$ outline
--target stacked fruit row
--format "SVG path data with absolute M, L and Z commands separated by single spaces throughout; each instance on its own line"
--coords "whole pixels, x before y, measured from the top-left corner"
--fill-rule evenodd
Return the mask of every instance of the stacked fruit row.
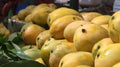
M 58 7 L 54 4 L 52 3 L 48 4 L 44 3 L 43 4 L 35 5 L 30 5 L 26 7 L 26 8 L 19 11 L 17 15 L 15 15 L 10 19 L 23 21 L 27 23 L 28 22 L 32 22 L 41 26 L 45 27 L 47 24 L 47 18 L 48 14 L 57 8 Z
M 21 12 L 23 11 L 22 10 L 19 12 L 17 16 L 19 17 L 19 13 L 21 13 L 22 15 L 20 16 L 24 16 L 24 19 L 20 19 L 22 20 L 26 22 L 27 22 L 22 28 L 20 32 L 22 34 L 22 38 L 27 46 L 21 46 L 21 47 L 24 51 L 24 53 L 32 58 L 37 61 L 49 67 L 119 67 L 120 63 L 120 57 L 119 59 L 120 53 L 119 33 L 119 17 L 120 11 L 117 12 L 112 15 L 104 15 L 100 13 L 96 12 L 86 12 L 80 13 L 77 11 L 76 10 L 64 7 L 56 8 L 57 7 L 51 8 L 47 5 L 46 7 L 45 4 L 41 4 L 37 6 L 36 6 L 31 10 L 27 10 L 32 12 L 28 13 L 30 14 L 27 13 L 22 14 Z M 27 18 L 28 15 L 29 17 L 28 19 L 31 21 L 26 21 L 25 18 Z M 31 49 L 27 49 L 30 47 L 27 45 L 31 45 L 33 46 L 29 48 Z M 41 5 L 45 5 L 41 7 L 40 8 Z M 29 14 L 26 16 L 24 15 Z M 14 19 L 16 18 L 11 18 Z M 48 26 L 47 28 L 45 27 Z

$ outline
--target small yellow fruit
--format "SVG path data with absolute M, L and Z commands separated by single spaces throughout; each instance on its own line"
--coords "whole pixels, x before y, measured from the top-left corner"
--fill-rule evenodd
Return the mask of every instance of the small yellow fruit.
M 47 5 L 51 8 L 57 9 L 56 8 L 58 7 L 53 3 L 51 3 Z
M 79 14 L 82 15 L 83 19 L 87 21 L 90 21 L 94 18 L 98 16 L 103 15 L 97 12 L 86 12 L 84 13 Z
M 20 20 L 24 20 L 26 16 L 30 14 L 31 12 L 30 11 L 26 9 L 23 9 L 19 11 L 17 15 Z
M 42 32 L 37 36 L 36 40 L 36 44 L 39 49 L 41 49 L 41 48 L 46 40 L 50 38 L 51 36 L 50 32 L 48 31 L 50 30 L 46 30 Z
M 92 49 L 92 53 L 94 58 L 95 58 L 98 51 L 100 50 L 104 51 L 104 47 L 108 47 L 106 46 L 113 44 L 113 40 L 112 42 L 111 38 L 104 38 L 102 39 L 96 43 L 95 44 Z
M 87 65 L 93 67 L 94 60 L 93 59 L 92 54 L 88 52 L 84 52 L 80 51 L 82 52 L 75 52 L 67 54 L 64 56 L 63 57 L 60 61 L 59 66 L 60 67 L 76 67 L 80 65 Z
M 42 3 L 38 5 L 33 9 L 32 13 L 33 13 L 42 8 L 48 7 L 48 4 L 44 3 Z
M 25 42 L 27 44 L 36 44 L 36 38 L 39 34 L 40 33 L 44 31 L 45 29 L 42 27 L 35 24 L 29 24 L 31 25 L 27 25 L 29 26 L 24 30 L 22 34 L 22 38 Z
M 19 21 L 19 19 L 17 15 L 15 15 L 11 17 L 11 20 L 14 20 Z
M 93 47 L 95 43 L 104 38 L 108 37 L 108 33 L 106 29 L 105 29 L 99 25 L 95 24 L 86 24 L 78 28 L 75 32 L 73 40 L 74 44 L 78 51 L 90 51 L 91 52 Z
M 32 14 L 30 14 L 26 16 L 24 20 L 24 21 L 28 23 L 28 22 L 32 22 L 31 17 L 32 19 Z
M 113 41 L 113 42 L 118 43 L 120 42 L 120 36 L 119 38 L 120 34 L 120 11 L 118 11 L 114 13 L 111 18 L 109 22 L 109 35 Z
M 62 8 L 59 8 L 55 10 L 48 15 L 47 22 L 47 23 L 50 27 L 52 23 L 57 19 L 64 16 L 69 15 L 75 15 L 80 16 L 79 12 L 76 11 L 76 10 L 65 7 L 60 7 Z
M 49 61 L 50 67 L 58 67 L 59 65 L 59 63 L 62 57 L 69 53 L 76 52 L 77 51 L 74 45 L 73 44 L 73 43 L 67 41 L 65 42 L 61 42 L 60 45 L 56 46 L 56 48 L 52 49 L 50 55 Z
M 120 43 L 116 43 L 112 44 L 104 48 L 104 51 L 99 50 L 96 56 L 95 61 L 95 67 L 111 67 L 117 63 L 120 62 Z
M 62 41 L 63 42 L 66 41 L 64 42 L 68 41 L 64 39 L 60 40 L 56 40 L 53 38 L 49 38 L 49 39 L 45 41 L 44 45 L 42 46 L 40 50 L 41 50 L 41 56 L 47 66 L 49 66 L 49 61 L 50 53 L 52 49 L 56 48 L 56 46 L 60 45 Z
M 65 39 L 66 39 L 71 42 L 73 42 L 73 40 L 74 34 L 77 28 L 84 25 L 85 24 L 90 23 L 90 22 L 82 20 L 77 20 L 79 21 L 74 21 L 66 26 L 64 31 L 64 35 Z
M 20 33 L 23 33 L 29 25 L 34 24 L 31 22 L 29 23 L 25 23 L 27 24 L 23 25 L 20 31 Z
M 0 23 L 0 34 L 1 34 L 6 37 L 8 37 L 10 35 L 10 31 L 5 27 L 3 23 Z
M 32 22 L 39 25 L 45 27 L 43 26 L 47 25 L 47 20 L 48 14 L 52 12 L 54 9 L 55 11 L 55 9 L 48 7 L 43 7 L 45 8 L 41 8 L 33 12 L 32 13 L 32 17 L 31 18 Z
M 50 33 L 51 33 L 53 38 L 57 39 L 61 39 L 65 37 L 63 35 L 64 31 L 64 30 L 68 24 L 72 23 L 74 21 L 82 20 L 82 18 L 78 16 L 74 15 L 68 15 L 64 16 L 55 20 L 50 27 Z
M 92 19 L 91 22 L 97 24 L 101 25 L 106 24 L 108 24 L 111 17 L 110 15 L 100 15 L 102 16 L 98 16 Z

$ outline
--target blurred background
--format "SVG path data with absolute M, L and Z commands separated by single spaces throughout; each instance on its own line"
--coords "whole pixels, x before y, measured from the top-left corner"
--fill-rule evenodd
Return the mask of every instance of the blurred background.
M 58 8 L 63 6 L 72 8 L 77 10 L 81 12 L 84 11 L 82 12 L 87 11 L 95 11 L 105 14 L 111 14 L 113 9 L 114 0 L 0 0 L 0 21 L 1 21 L 7 16 L 9 11 L 10 11 L 10 9 L 12 10 L 13 14 L 17 14 L 21 9 L 23 9 L 29 5 L 33 5 L 31 4 L 36 5 L 37 5 L 41 3 L 52 3 L 56 4 Z

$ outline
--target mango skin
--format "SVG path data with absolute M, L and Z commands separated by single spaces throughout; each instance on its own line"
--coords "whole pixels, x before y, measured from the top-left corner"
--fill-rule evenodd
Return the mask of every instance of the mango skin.
M 73 42 L 75 46 L 78 51 L 86 51 L 91 52 L 94 45 L 96 43 L 100 40 L 104 38 L 108 37 L 108 33 L 106 29 L 105 29 L 99 25 L 93 24 L 86 24 L 80 27 L 76 30 L 74 35 Z
M 50 54 L 51 50 L 55 48 L 59 45 L 61 45 L 59 44 L 65 41 L 65 42 L 68 41 L 64 39 L 60 40 L 55 40 L 54 38 L 50 38 L 48 39 L 47 39 L 43 45 L 40 50 L 41 50 L 41 56 L 46 65 L 49 66 L 49 62 Z
M 53 38 L 58 39 L 63 39 L 64 37 L 64 31 L 67 25 L 73 22 L 73 21 L 84 20 L 80 17 L 75 15 L 68 15 L 64 16 L 55 20 L 52 24 L 50 28 L 50 33 L 51 33 Z
M 120 62 L 119 62 L 114 65 L 112 66 L 115 67 L 120 67 Z
M 104 51 L 101 51 L 99 50 L 95 59 L 95 67 L 111 67 L 117 63 L 120 62 L 120 43 L 116 43 L 112 44 L 104 48 Z
M 113 41 L 115 43 L 119 43 L 120 41 L 120 36 L 119 38 L 120 34 L 119 36 L 120 32 L 120 11 L 118 11 L 114 13 L 111 18 L 109 22 L 109 35 Z
M 99 41 L 96 43 L 95 44 L 92 49 L 92 53 L 94 58 L 95 58 L 98 51 L 100 50 L 104 51 L 104 47 L 106 47 L 114 43 L 113 42 L 111 39 L 112 38 L 103 38 L 103 39 Z
M 60 7 L 62 8 L 59 8 L 55 10 L 48 15 L 47 22 L 47 23 L 50 27 L 52 23 L 57 19 L 64 16 L 69 15 L 76 15 L 81 17 L 81 16 L 77 10 L 76 12 L 76 10 L 64 7 Z
M 60 61 L 59 66 L 60 67 L 76 67 L 80 65 L 87 65 L 93 67 L 93 59 L 92 54 L 88 52 L 81 51 L 79 52 L 75 52 L 67 54 L 64 56 L 63 57 Z
M 61 42 L 60 45 L 56 46 L 57 47 L 52 50 L 51 51 L 49 61 L 50 67 L 58 67 L 60 61 L 62 57 L 69 53 L 76 52 L 77 51 L 74 45 L 73 44 L 73 43 L 66 41 L 68 42 Z
M 99 25 L 108 24 L 111 17 L 110 15 L 100 15 L 102 16 L 98 16 L 92 19 L 91 22 Z

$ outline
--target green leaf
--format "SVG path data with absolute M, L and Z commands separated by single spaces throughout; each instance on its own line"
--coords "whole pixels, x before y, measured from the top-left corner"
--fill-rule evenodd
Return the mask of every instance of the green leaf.
M 0 43 L 4 43 L 7 42 L 7 38 L 5 37 L 3 36 L 5 35 L 0 34 Z M 2 44 L 0 44 L 0 45 L 1 45 Z
M 23 52 L 19 46 L 14 43 L 11 42 L 14 47 L 16 51 L 16 55 L 22 59 L 27 60 L 34 60 L 28 56 Z
M 28 56 L 23 52 L 19 46 L 11 41 L 8 41 L 4 36 L 0 35 L 0 50 L 4 52 L 1 54 L 5 54 L 9 57 L 14 61 L 21 60 L 34 60 Z
M 8 58 L 5 56 L 1 54 L 0 57 L 0 65 L 4 64 L 9 62 Z
M 8 38 L 8 40 L 13 42 L 19 45 L 20 44 L 22 43 L 23 45 L 24 42 L 22 38 L 22 36 L 20 32 L 15 32 L 11 34 Z
M 24 43 L 23 38 L 22 40 L 22 35 L 19 33 L 17 33 L 17 37 L 15 37 L 12 41 L 17 44 Z
M 9 50 L 13 50 L 15 48 L 7 42 L 8 43 L 4 43 L 8 51 Z
M 16 50 L 17 52 L 21 52 L 22 51 L 20 47 L 15 44 L 16 43 L 11 42 L 11 43 Z
M 11 33 L 8 38 L 9 41 L 11 41 L 15 38 L 17 37 L 18 32 L 13 32 L 15 33 Z
M 46 66 L 42 64 L 35 61 L 29 60 L 24 60 L 20 61 L 17 61 L 8 63 L 1 66 L 2 67 L 46 67 Z
M 10 19 L 13 15 L 12 9 L 10 9 L 8 13 L 8 16 L 3 20 L 5 21 L 3 21 L 5 26 L 7 27 L 8 25 L 8 19 Z
M 4 53 L 12 60 L 15 61 L 22 59 L 20 58 L 16 55 L 16 54 L 11 51 L 8 51 Z
M 10 18 L 14 15 L 13 14 L 12 9 L 10 9 L 7 17 Z

